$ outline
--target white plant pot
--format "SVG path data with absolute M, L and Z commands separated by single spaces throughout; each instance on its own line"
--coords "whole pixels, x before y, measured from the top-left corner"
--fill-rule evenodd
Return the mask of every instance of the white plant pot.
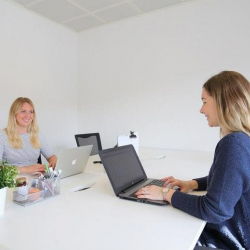
M 6 199 L 7 187 L 0 189 L 0 216 L 4 214 Z

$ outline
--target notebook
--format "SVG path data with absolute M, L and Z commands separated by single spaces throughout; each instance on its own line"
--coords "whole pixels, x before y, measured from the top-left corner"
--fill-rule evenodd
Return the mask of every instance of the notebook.
M 144 186 L 149 185 L 152 181 L 161 183 L 160 187 L 163 185 L 163 181 L 148 178 L 137 155 L 133 145 L 127 145 L 125 146 L 117 147 L 109 149 L 98 151 L 102 162 L 112 186 L 116 196 L 120 198 L 139 202 L 152 204 L 159 205 L 166 205 L 169 203 L 166 201 L 161 201 L 145 199 L 140 199 L 133 195 L 136 191 Z
M 61 150 L 58 159 L 56 166 L 56 170 L 58 171 L 59 169 L 63 171 L 62 172 L 59 178 L 63 178 L 81 173 L 85 170 L 93 145 L 89 145 L 87 146 L 78 147 L 72 148 L 66 148 Z

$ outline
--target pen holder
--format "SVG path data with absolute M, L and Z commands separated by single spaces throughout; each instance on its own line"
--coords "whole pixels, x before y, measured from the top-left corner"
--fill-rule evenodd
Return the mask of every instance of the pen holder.
M 47 179 L 43 181 L 42 182 L 44 193 L 44 198 L 49 198 L 60 194 L 60 178 L 50 178 L 52 179 Z
M 60 194 L 60 178 L 58 177 L 56 178 L 52 178 L 43 180 L 39 179 L 33 179 L 30 187 L 27 194 L 23 194 L 19 192 L 15 191 L 13 193 L 13 202 L 23 206 L 26 206 L 34 204 L 45 200 L 49 198 L 51 198 Z

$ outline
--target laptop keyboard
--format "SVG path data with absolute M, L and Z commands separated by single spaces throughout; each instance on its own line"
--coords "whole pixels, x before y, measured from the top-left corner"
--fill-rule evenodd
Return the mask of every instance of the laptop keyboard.
M 163 187 L 163 185 L 165 182 L 166 181 L 158 180 L 154 180 L 152 181 L 143 187 L 147 186 L 154 185 L 161 187 Z M 136 198 L 138 197 L 134 194 L 139 190 L 136 191 L 130 195 L 128 196 Z

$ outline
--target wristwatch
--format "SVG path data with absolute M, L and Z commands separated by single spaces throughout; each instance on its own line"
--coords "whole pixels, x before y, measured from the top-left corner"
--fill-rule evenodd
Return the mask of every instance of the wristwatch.
M 166 187 L 162 189 L 162 192 L 163 200 L 167 200 L 165 198 L 167 193 L 169 192 L 170 188 Z

